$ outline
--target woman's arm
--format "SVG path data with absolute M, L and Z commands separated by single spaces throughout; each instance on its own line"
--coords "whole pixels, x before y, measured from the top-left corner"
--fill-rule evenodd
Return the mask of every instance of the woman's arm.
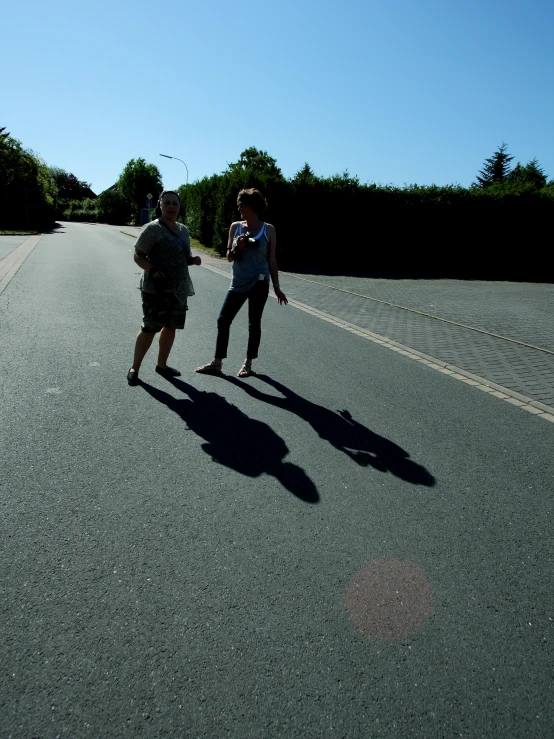
M 268 263 L 275 294 L 278 300 L 279 304 L 287 304 L 288 302 L 285 294 L 280 289 L 277 263 L 275 255 L 276 249 L 276 229 L 270 224 L 266 224 L 266 232 L 269 238 L 268 255 Z
M 241 222 L 233 222 L 230 227 L 229 232 L 228 240 L 227 249 L 226 255 L 229 262 L 235 261 L 235 257 L 236 253 L 233 247 L 233 240 L 239 224 Z M 236 251 L 239 252 L 244 249 L 244 238 L 239 237 L 236 247 Z

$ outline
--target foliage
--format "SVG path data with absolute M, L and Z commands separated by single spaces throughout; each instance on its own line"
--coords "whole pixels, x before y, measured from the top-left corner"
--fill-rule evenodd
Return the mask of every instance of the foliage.
M 54 206 L 57 190 L 45 163 L 31 151 L 23 149 L 21 143 L 7 132 L 5 128 L 0 128 L 0 227 L 28 227 L 37 229 L 51 226 L 54 221 Z
M 96 195 L 91 189 L 90 184 L 84 181 L 80 181 L 74 174 L 67 172 L 61 168 L 57 167 L 49 167 L 49 173 L 57 189 L 57 200 L 60 205 L 66 204 L 73 200 L 81 200 L 85 198 L 95 199 Z
M 71 200 L 67 207 L 63 212 L 63 219 L 69 221 L 91 222 L 95 222 L 99 221 L 97 207 L 97 199 L 86 198 L 82 200 Z
M 237 162 L 229 164 L 227 170 L 220 175 L 213 175 L 191 185 L 179 188 L 179 193 L 191 235 L 202 243 L 212 246 L 222 255 L 225 251 L 227 241 L 229 225 L 239 217 L 236 204 L 237 194 L 243 188 L 254 187 L 259 189 L 264 193 L 269 205 L 268 217 L 277 225 L 282 208 L 280 204 L 283 200 L 284 193 L 289 187 L 274 159 L 264 151 L 251 147 L 242 152 Z
M 531 178 L 534 166 L 523 176 L 505 177 L 502 182 L 491 181 L 486 187 L 430 186 L 409 185 L 402 188 L 361 183 L 347 172 L 326 178 L 317 176 L 307 162 L 289 181 L 283 177 L 275 161 L 265 153 L 250 147 L 222 173 L 181 188 L 179 193 L 186 206 L 186 221 L 192 236 L 224 253 L 229 224 L 238 218 L 236 203 L 238 191 L 244 187 L 257 187 L 266 195 L 269 205 L 267 220 L 276 225 L 278 234 L 278 260 L 280 268 L 301 271 L 365 273 L 384 276 L 445 277 L 493 279 L 554 279 L 552 258 L 545 246 L 545 238 L 554 219 L 554 181 L 538 189 L 543 180 Z M 502 146 L 499 151 L 505 166 L 511 160 Z M 542 171 L 534 159 L 535 168 Z
M 265 151 L 259 150 L 254 147 L 249 147 L 241 153 L 238 162 L 228 166 L 231 172 L 243 171 L 252 174 L 261 174 L 278 179 L 283 177 L 282 173 L 277 164 L 276 160 Z
M 133 207 L 119 190 L 112 188 L 100 193 L 96 201 L 97 217 L 98 221 L 111 224 L 126 224 L 133 216 Z
M 504 143 L 496 150 L 492 156 L 486 159 L 482 170 L 480 170 L 477 179 L 476 187 L 484 188 L 494 184 L 501 184 L 507 181 L 510 170 L 509 163 L 512 161 L 513 157 L 507 154 L 507 144 Z
M 140 224 L 140 211 L 146 204 L 147 195 L 150 193 L 156 197 L 160 194 L 163 188 L 160 172 L 156 165 L 148 163 L 142 158 L 132 159 L 127 163 L 118 180 L 117 186 L 122 195 L 132 204 L 135 211 L 136 222 Z
M 540 189 L 546 186 L 546 175 L 543 169 L 539 164 L 536 157 L 523 167 L 519 162 L 509 174 L 506 181 L 513 183 L 526 184 L 530 184 L 536 189 Z
M 182 204 L 181 213 L 185 214 L 186 222 L 192 237 L 198 239 L 201 243 L 212 245 L 214 236 L 214 224 L 219 192 L 220 176 L 214 175 L 210 177 L 205 177 L 193 186 L 182 186 L 177 190 Z
M 554 219 L 554 180 L 549 180 L 536 159 L 509 169 L 511 158 L 504 143 L 485 163 L 473 187 L 408 185 L 402 188 L 362 183 L 347 171 L 330 177 L 319 177 L 307 163 L 290 179 L 285 179 L 276 161 L 266 152 L 250 146 L 223 172 L 178 189 L 182 203 L 181 218 L 185 218 L 192 237 L 224 254 L 229 225 L 239 218 L 235 202 L 240 188 L 258 187 L 268 200 L 267 220 L 277 227 L 279 267 L 290 270 L 351 272 L 387 276 L 442 277 L 554 281 L 553 253 L 546 246 Z M 139 217 L 149 191 L 156 196 L 163 189 L 158 168 L 142 159 L 129 160 L 115 186 L 95 197 L 88 184 L 61 169 L 49 166 L 0 127 L 0 228 L 41 229 L 53 224 L 56 202 L 64 207 L 64 216 L 69 220 L 122 224 Z

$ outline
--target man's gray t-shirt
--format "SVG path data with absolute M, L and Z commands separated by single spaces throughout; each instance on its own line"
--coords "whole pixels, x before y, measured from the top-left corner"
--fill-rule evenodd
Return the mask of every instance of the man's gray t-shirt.
M 145 254 L 152 263 L 155 268 L 163 272 L 167 280 L 166 292 L 175 293 L 181 303 L 186 303 L 187 297 L 195 294 L 187 264 L 193 261 L 188 230 L 183 224 L 177 223 L 175 233 L 157 219 L 145 225 L 142 230 L 135 245 L 135 249 Z M 141 278 L 140 289 L 146 293 L 156 293 L 154 281 L 146 271 Z

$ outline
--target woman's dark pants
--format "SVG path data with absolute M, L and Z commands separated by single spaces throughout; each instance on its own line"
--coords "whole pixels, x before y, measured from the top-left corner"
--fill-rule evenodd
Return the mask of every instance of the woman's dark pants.
M 226 358 L 231 323 L 244 303 L 248 300 L 249 338 L 246 356 L 250 359 L 257 359 L 261 335 L 261 318 L 269 294 L 269 284 L 267 280 L 258 280 L 253 288 L 245 292 L 229 291 L 222 306 L 217 322 L 218 330 L 215 354 L 216 358 Z

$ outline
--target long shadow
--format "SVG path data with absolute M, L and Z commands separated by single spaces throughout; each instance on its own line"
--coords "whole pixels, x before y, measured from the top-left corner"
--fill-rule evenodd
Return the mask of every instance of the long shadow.
M 254 398 L 293 413 L 310 424 L 320 437 L 345 454 L 358 464 L 365 467 L 370 466 L 382 472 L 389 472 L 401 479 L 413 484 L 431 487 L 435 485 L 435 479 L 426 468 L 410 459 L 408 452 L 393 442 L 375 433 L 355 420 L 349 411 L 345 410 L 335 412 L 305 399 L 278 381 L 263 374 L 254 375 L 281 393 L 282 398 L 261 391 L 252 385 L 230 376 L 225 376 L 228 381 L 239 386 Z
M 140 385 L 153 397 L 181 417 L 187 427 L 207 441 L 201 447 L 216 462 L 252 478 L 265 474 L 273 476 L 288 490 L 297 497 L 307 503 L 318 503 L 319 495 L 316 486 L 302 468 L 284 460 L 289 451 L 284 441 L 265 423 L 252 419 L 217 393 L 202 391 L 178 379 L 171 379 L 171 384 L 188 396 L 188 399 L 176 399 L 170 394 L 140 380 Z
M 62 223 L 57 222 L 49 229 L 42 232 L 45 234 L 59 234 L 57 235 L 63 234 L 66 227 L 61 224 Z

